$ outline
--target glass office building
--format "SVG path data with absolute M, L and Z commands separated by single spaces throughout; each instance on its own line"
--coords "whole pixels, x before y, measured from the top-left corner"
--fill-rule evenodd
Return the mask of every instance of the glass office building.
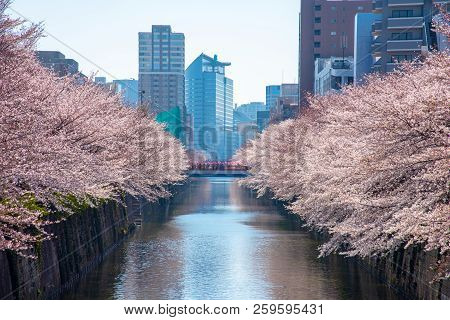
M 211 160 L 225 161 L 231 159 L 233 150 L 232 140 L 233 132 L 233 81 L 225 76 L 225 67 L 230 66 L 231 64 L 218 61 L 217 56 L 212 58 L 202 53 L 186 70 L 186 105 L 188 117 L 192 128 L 192 138 L 189 144 L 191 148 L 202 151 L 208 155 Z
M 281 96 L 281 86 L 279 85 L 269 85 L 271 86 L 266 86 L 266 105 L 268 108 L 270 110 L 276 107 L 278 98 Z

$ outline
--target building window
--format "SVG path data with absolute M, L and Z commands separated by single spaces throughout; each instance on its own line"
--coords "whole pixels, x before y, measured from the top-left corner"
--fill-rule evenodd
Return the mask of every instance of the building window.
M 332 31 L 331 34 L 331 36 L 336 36 L 337 33 L 334 31 Z
M 363 11 L 365 9 L 361 6 L 358 6 L 357 10 L 359 11 Z
M 404 61 L 412 61 L 413 59 L 412 55 L 392 55 L 391 58 L 391 63 L 400 63 Z
M 336 6 L 332 6 L 331 9 L 332 11 L 336 11 Z
M 391 36 L 391 40 L 413 40 L 413 37 L 412 32 L 403 32 L 401 33 L 392 33 Z
M 321 17 L 315 17 L 314 22 L 317 23 L 321 23 Z
M 338 19 L 331 19 L 331 23 L 334 24 L 336 24 L 337 20 Z
M 320 54 L 314 54 L 314 60 L 318 59 L 322 56 Z
M 413 17 L 413 10 L 393 10 L 392 13 L 392 18 L 412 17 Z
M 321 30 L 320 29 L 316 29 L 315 31 L 314 29 L 314 35 L 319 36 L 321 35 Z
M 335 90 L 340 90 L 342 86 L 342 77 L 338 76 L 332 76 L 331 79 L 331 88 Z
M 316 48 L 320 48 L 321 44 L 320 42 L 314 42 L 314 47 Z
M 315 11 L 321 11 L 321 5 L 315 5 L 314 7 Z

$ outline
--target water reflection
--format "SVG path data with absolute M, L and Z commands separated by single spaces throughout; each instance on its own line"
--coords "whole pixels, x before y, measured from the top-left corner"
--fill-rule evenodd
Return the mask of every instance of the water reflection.
M 98 268 L 93 271 L 71 292 L 64 297 L 70 299 L 299 299 L 375 299 L 396 298 L 395 294 L 382 283 L 371 277 L 352 260 L 346 260 L 341 257 L 333 257 L 326 259 L 317 259 L 317 247 L 319 243 L 306 232 L 297 230 L 292 220 L 280 215 L 279 209 L 268 199 L 256 199 L 252 193 L 238 186 L 236 178 L 194 178 L 171 200 L 167 211 L 168 221 L 154 222 L 150 219 L 118 250 L 109 256 Z M 159 212 L 147 212 L 147 217 L 153 216 Z

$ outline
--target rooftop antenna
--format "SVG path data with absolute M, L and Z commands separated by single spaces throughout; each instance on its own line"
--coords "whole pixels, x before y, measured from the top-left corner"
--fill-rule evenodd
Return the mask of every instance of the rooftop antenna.
M 343 53 L 342 58 L 343 63 L 345 59 L 345 49 L 347 48 L 348 44 L 348 38 L 344 31 L 342 34 L 341 41 L 342 55 Z

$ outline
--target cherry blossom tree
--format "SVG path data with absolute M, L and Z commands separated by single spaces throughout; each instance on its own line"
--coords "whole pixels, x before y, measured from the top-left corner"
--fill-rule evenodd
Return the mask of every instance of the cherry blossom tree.
M 426 250 L 438 250 L 442 258 L 442 273 L 437 276 L 449 277 L 450 231 L 449 180 L 450 138 L 450 56 L 445 52 L 430 54 L 422 64 L 412 63 L 403 65 L 398 71 L 388 74 L 374 74 L 369 76 L 365 85 L 345 88 L 341 94 L 334 94 L 322 97 L 310 97 L 310 108 L 297 119 L 286 121 L 270 127 L 244 149 L 239 151 L 237 158 L 241 163 L 249 166 L 251 175 L 243 180 L 242 184 L 257 190 L 261 195 L 269 191 L 277 198 L 288 202 L 288 207 L 303 218 L 307 226 L 328 232 L 332 238 L 320 248 L 323 255 L 338 252 L 350 256 L 373 256 L 417 244 L 423 244 Z
M 76 77 L 59 78 L 39 64 L 34 55 L 33 48 L 40 35 L 40 26 L 26 26 L 20 19 L 12 19 L 4 13 L 10 1 L 0 0 L 0 185 L 0 250 L 21 251 L 50 236 L 45 231 L 45 225 L 54 219 L 52 213 L 57 210 L 72 214 L 74 202 L 95 206 L 98 200 L 120 200 L 124 193 L 144 197 L 150 201 L 170 195 L 166 186 L 182 181 L 188 165 L 186 152 L 177 140 L 164 131 L 164 127 L 148 117 L 145 112 L 124 107 L 119 96 L 108 92 L 91 81 L 81 84 Z
M 437 3 L 436 6 L 439 10 L 439 14 L 435 15 L 433 19 L 433 24 L 435 28 L 435 31 L 440 33 L 447 37 L 447 40 L 450 39 L 450 14 L 447 10 L 448 3 Z

